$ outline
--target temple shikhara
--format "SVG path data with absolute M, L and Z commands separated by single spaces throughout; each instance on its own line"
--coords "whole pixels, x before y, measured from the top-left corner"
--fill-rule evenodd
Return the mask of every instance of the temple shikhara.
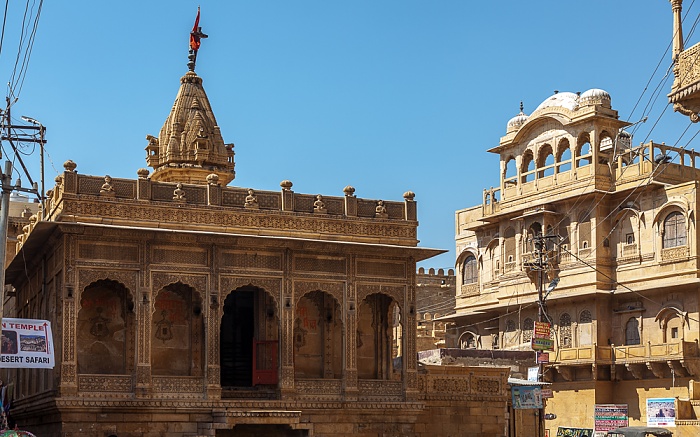
M 66 161 L 48 196 L 43 213 L 40 209 L 23 226 L 15 225 L 16 253 L 6 272 L 13 291 L 5 310 L 16 317 L 50 320 L 54 332 L 56 366 L 53 370 L 31 369 L 3 370 L 3 378 L 16 382 L 16 396 L 11 415 L 23 427 L 43 436 L 288 436 L 463 435 L 484 436 L 505 435 L 508 427 L 508 368 L 446 368 L 419 365 L 416 356 L 416 264 L 443 251 L 418 247 L 417 203 L 409 190 L 397 201 L 358 198 L 350 185 L 339 196 L 295 193 L 292 181 L 283 180 L 277 192 L 228 185 L 235 180 L 233 144 L 225 142 L 200 77 L 194 69 L 201 29 L 194 25 L 198 43 L 190 51 L 190 70 L 182 77 L 175 101 L 158 135 L 147 135 L 145 150 L 148 168 L 137 169 L 134 180 L 75 172 L 80 159 Z

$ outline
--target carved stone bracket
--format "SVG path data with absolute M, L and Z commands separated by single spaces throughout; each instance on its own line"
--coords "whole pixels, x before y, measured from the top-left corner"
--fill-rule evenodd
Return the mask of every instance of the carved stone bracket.
M 642 379 L 644 374 L 645 364 L 641 363 L 629 363 L 625 364 L 626 369 L 627 369 L 635 379 Z
M 555 367 L 557 371 L 560 374 L 564 380 L 568 381 L 572 381 L 574 378 L 574 370 L 572 367 L 566 366 L 557 366 Z
M 697 377 L 700 373 L 700 360 L 694 359 L 688 360 L 681 360 L 680 363 L 684 369 L 685 369 L 689 376 L 693 376 Z
M 684 377 L 689 376 L 689 373 L 687 369 L 682 365 L 681 361 L 677 360 L 668 360 L 667 363 L 672 372 L 678 377 Z
M 649 370 L 653 373 L 655 377 L 659 378 L 663 378 L 665 373 L 664 371 L 666 367 L 665 363 L 657 362 L 647 362 L 646 365 Z

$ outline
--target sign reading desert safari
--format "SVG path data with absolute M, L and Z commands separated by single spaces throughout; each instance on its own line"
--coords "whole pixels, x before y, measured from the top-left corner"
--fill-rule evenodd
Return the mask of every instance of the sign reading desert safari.
M 52 335 L 50 322 L 43 320 L 2 318 L 2 331 L 0 353 L 0 368 L 54 368 L 54 357 Z

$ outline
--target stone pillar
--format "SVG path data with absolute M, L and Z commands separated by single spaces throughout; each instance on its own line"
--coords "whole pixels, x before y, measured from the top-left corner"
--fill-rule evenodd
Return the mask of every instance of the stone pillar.
M 294 314 L 295 310 L 294 299 L 292 275 L 292 252 L 287 248 L 284 258 L 284 277 L 282 283 L 282 296 L 280 314 L 280 363 L 281 367 L 280 382 L 280 397 L 283 399 L 288 399 L 293 397 L 295 392 L 294 371 Z
M 150 351 L 151 333 L 152 301 L 153 299 L 150 287 L 141 287 L 140 292 L 141 298 L 137 300 L 137 322 L 136 326 L 137 332 L 136 339 L 137 361 L 135 393 L 137 397 L 148 397 L 151 387 L 151 372 Z
M 137 173 L 138 174 L 137 185 L 136 196 L 138 200 L 151 200 L 151 182 L 148 178 L 149 172 L 147 169 L 139 169 Z
M 416 264 L 415 260 L 412 256 L 408 261 L 409 284 L 405 289 L 405 304 L 403 309 L 405 322 L 402 325 L 403 344 L 404 352 L 402 358 L 404 389 L 406 400 L 416 400 L 418 396 L 417 383 L 417 362 L 416 341 L 417 331 L 416 308 Z
M 347 401 L 356 401 L 359 394 L 357 364 L 357 305 L 358 307 L 355 279 L 355 255 L 348 256 L 348 278 L 345 291 L 343 312 L 345 329 L 343 338 L 344 338 L 343 382 L 344 398 Z
M 345 204 L 344 202 L 345 210 L 345 215 L 349 217 L 357 217 L 357 204 L 358 204 L 356 196 L 354 194 L 355 188 L 351 186 L 347 186 L 343 189 L 345 196 Z
M 404 205 L 405 214 L 404 219 L 408 221 L 417 221 L 417 204 L 414 199 L 415 195 L 412 191 L 406 191 L 403 196 L 405 200 L 405 207 Z
M 211 291 L 209 298 L 210 304 L 207 312 L 206 335 L 207 340 L 206 345 L 206 370 L 207 380 L 206 391 L 207 399 L 213 400 L 217 400 L 221 398 L 220 372 L 220 341 L 221 305 L 218 291 Z
M 281 188 L 282 186 L 281 199 L 281 207 L 282 211 L 294 211 L 294 193 L 291 189 L 293 185 L 291 181 L 285 180 L 280 183 Z
M 77 304 L 76 299 L 79 295 L 79 291 L 75 290 L 76 278 L 75 269 L 72 262 L 76 252 L 76 243 L 72 235 L 68 235 L 65 240 L 64 288 L 58 291 L 63 293 L 63 319 L 61 373 L 60 378 L 60 396 L 76 394 L 78 389 L 77 372 L 76 335 L 77 329 Z M 76 175 L 68 170 L 64 175 L 69 179 Z M 77 181 L 73 179 L 73 183 L 77 185 Z

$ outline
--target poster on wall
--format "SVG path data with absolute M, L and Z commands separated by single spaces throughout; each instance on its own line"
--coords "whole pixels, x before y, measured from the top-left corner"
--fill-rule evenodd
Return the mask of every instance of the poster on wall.
M 2 318 L 2 331 L 0 351 L 0 368 L 54 368 L 54 352 L 50 322 L 44 320 L 26 319 Z
M 628 404 L 594 404 L 594 423 L 595 437 L 600 437 L 605 436 L 606 432 L 615 429 L 628 426 Z
M 543 408 L 541 392 L 540 387 L 534 386 L 513 386 L 511 390 L 512 396 L 513 408 L 518 409 L 538 409 Z
M 647 426 L 674 427 L 675 425 L 675 398 L 652 398 L 646 400 L 647 420 Z

